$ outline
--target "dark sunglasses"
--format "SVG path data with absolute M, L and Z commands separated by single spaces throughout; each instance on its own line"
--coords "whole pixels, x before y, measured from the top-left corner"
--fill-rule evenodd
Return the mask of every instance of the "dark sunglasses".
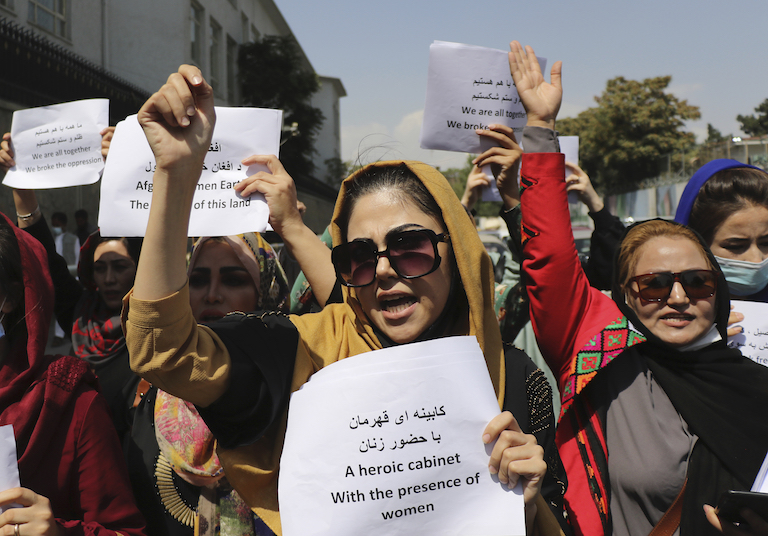
M 334 247 L 332 251 L 332 261 L 339 281 L 344 285 L 350 287 L 364 287 L 374 282 L 379 258 L 383 256 L 388 258 L 391 266 L 400 277 L 406 279 L 418 278 L 432 273 L 440 266 L 441 258 L 438 253 L 437 243 L 449 241 L 449 235 L 445 233 L 438 234 L 428 229 L 415 229 L 392 233 L 386 237 L 386 250 L 379 251 L 372 239 L 359 239 Z
M 705 299 L 714 295 L 717 287 L 717 275 L 715 271 L 709 270 L 688 270 L 676 273 L 668 272 L 652 273 L 639 275 L 629 279 L 637 283 L 638 290 L 630 289 L 633 294 L 648 302 L 659 302 L 666 301 L 670 295 L 675 282 L 680 282 L 688 297 L 694 300 Z

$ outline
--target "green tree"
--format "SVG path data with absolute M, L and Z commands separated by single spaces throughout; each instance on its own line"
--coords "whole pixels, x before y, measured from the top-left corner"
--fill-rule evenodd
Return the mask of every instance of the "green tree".
M 287 171 L 294 176 L 311 176 L 315 169 L 313 158 L 317 153 L 314 147 L 315 140 L 324 119 L 322 112 L 310 104 L 311 97 L 319 88 L 318 78 L 311 67 L 304 62 L 297 43 L 292 36 L 265 36 L 258 41 L 241 45 L 238 60 L 242 96 L 244 104 L 257 107 L 282 109 L 284 125 L 291 126 L 282 130 L 280 158 Z
M 757 114 L 749 115 L 750 116 L 737 115 L 736 119 L 741 123 L 741 130 L 749 136 L 761 136 L 768 135 L 768 98 L 754 109 Z
M 598 106 L 587 109 L 574 118 L 568 118 L 558 121 L 557 127 L 561 135 L 578 135 L 580 139 L 580 165 L 589 175 L 596 187 L 604 193 L 612 193 L 634 190 L 639 181 L 658 175 L 661 157 L 670 153 L 688 150 L 695 142 L 694 134 L 683 131 L 684 121 L 700 118 L 699 108 L 665 91 L 671 80 L 670 75 L 637 81 L 618 77 L 608 81 L 603 95 L 594 98 Z
M 717 143 L 721 142 L 725 140 L 725 138 L 719 130 L 715 128 L 709 123 L 707 125 L 707 138 L 704 143 Z

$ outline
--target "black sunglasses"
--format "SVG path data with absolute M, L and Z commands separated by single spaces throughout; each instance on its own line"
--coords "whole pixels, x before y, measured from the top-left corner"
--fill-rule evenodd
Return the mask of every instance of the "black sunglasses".
M 678 273 L 666 272 L 652 273 L 639 275 L 629 279 L 637 283 L 638 290 L 630 289 L 633 294 L 648 302 L 659 302 L 666 301 L 670 295 L 675 282 L 680 282 L 688 297 L 694 300 L 705 299 L 714 295 L 717 287 L 717 275 L 715 271 L 709 270 L 687 270 Z
M 379 258 L 383 256 L 388 258 L 393 269 L 401 278 L 408 279 L 418 278 L 432 273 L 440 266 L 441 258 L 438 253 L 437 243 L 449 241 L 448 233 L 437 233 L 428 229 L 414 229 L 392 233 L 386 237 L 386 250 L 379 251 L 372 239 L 357 239 L 332 248 L 332 261 L 339 281 L 344 285 L 350 287 L 364 287 L 374 282 Z

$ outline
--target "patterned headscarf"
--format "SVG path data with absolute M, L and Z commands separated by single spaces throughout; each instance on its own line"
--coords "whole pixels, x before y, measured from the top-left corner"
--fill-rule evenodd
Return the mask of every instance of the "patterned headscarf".
M 237 235 L 226 236 L 219 238 L 231 246 L 234 252 L 254 281 L 258 294 L 256 308 L 260 310 L 271 310 L 287 313 L 289 306 L 289 289 L 286 275 L 277 259 L 277 255 L 269 243 L 258 233 L 249 232 Z M 188 276 L 195 265 L 203 244 L 214 237 L 201 237 L 196 242 L 193 249 L 188 268 Z
M 156 436 L 162 452 L 177 472 L 187 480 L 196 485 L 203 485 L 221 477 L 222 469 L 214 448 L 214 438 L 201 419 L 193 405 L 162 391 L 158 391 L 155 406 Z M 238 258 L 255 283 L 257 290 L 257 309 L 288 312 L 289 304 L 289 287 L 283 270 L 271 245 L 258 233 L 246 233 L 219 238 L 202 237 L 195 243 L 189 262 L 188 275 L 194 268 L 203 244 L 212 239 L 221 240 L 230 245 Z

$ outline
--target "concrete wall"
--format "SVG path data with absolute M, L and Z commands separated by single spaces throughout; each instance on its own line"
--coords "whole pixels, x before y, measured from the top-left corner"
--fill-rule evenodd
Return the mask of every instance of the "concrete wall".
M 0 7 L 0 17 L 6 17 L 21 26 L 29 28 L 51 41 L 149 92 L 155 92 L 182 63 L 192 63 L 191 46 L 191 0 L 70 0 L 69 31 L 65 37 L 55 35 L 29 24 L 27 18 L 27 0 L 13 0 L 12 8 Z M 218 60 L 221 73 L 216 93 L 217 106 L 239 105 L 239 94 L 229 100 L 227 69 L 227 36 L 239 44 L 267 35 L 291 35 L 291 30 L 272 0 L 195 0 L 203 9 L 201 62 L 199 66 L 206 77 L 210 72 L 210 23 L 213 18 L 222 29 Z M 340 132 L 338 99 L 346 94 L 339 80 L 323 77 L 323 87 L 312 103 L 321 109 L 328 119 L 318 138 L 317 179 L 325 176 L 324 160 L 340 155 Z M 90 214 L 92 223 L 97 220 L 99 191 L 97 186 L 67 188 L 40 193 L 39 198 L 45 215 L 60 209 L 71 217 L 76 209 L 85 208 Z M 0 102 L 0 135 L 10 129 L 12 111 L 22 107 L 12 102 Z M 332 203 L 311 198 L 309 203 L 317 203 L 314 213 L 324 228 L 330 218 Z M 0 209 L 12 215 L 12 195 L 9 189 L 0 187 Z M 312 67 L 304 54 L 306 65 Z

